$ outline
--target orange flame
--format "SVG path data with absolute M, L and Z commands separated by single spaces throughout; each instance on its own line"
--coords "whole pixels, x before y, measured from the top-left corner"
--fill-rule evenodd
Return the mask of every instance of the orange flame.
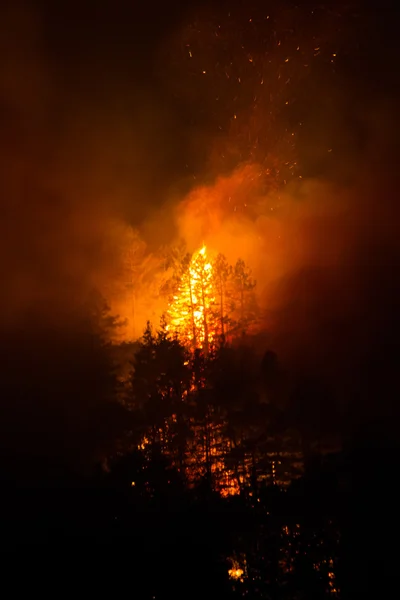
M 207 250 L 205 245 L 193 255 L 187 270 L 182 276 L 179 286 L 170 303 L 167 314 L 169 323 L 168 328 L 171 332 L 175 333 L 183 343 L 193 348 L 199 348 L 207 352 L 218 334 L 215 324 L 215 315 L 216 295 L 214 281 L 213 265 L 207 254 Z

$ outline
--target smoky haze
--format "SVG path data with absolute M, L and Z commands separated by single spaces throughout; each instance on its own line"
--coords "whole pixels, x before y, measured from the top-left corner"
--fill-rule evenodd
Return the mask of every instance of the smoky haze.
M 122 73 L 116 68 L 125 50 L 114 43 L 119 32 L 116 24 L 108 29 L 100 13 L 90 27 L 74 20 L 73 2 L 69 9 L 61 2 L 55 15 L 50 7 L 39 9 L 38 5 L 11 4 L 2 8 L 1 29 L 2 53 L 1 65 L 2 171 L 2 263 L 9 293 L 2 297 L 2 314 L 5 325 L 34 307 L 52 318 L 46 302 L 53 306 L 68 309 L 75 302 L 79 302 L 87 288 L 107 277 L 112 257 L 111 223 L 123 219 L 137 223 L 145 216 L 149 204 L 160 202 L 160 190 L 154 183 L 154 171 L 158 172 L 163 180 L 167 180 L 173 156 L 170 131 L 176 127 L 175 116 L 154 98 L 154 93 L 138 66 L 140 54 L 147 49 L 142 39 L 131 50 Z M 170 150 L 168 155 L 161 149 L 168 144 Z
M 155 69 L 156 51 L 178 32 L 187 15 L 176 11 L 165 25 L 166 30 L 139 35 L 151 15 L 134 16 L 123 2 L 122 14 L 111 19 L 111 2 L 93 16 L 91 4 L 77 24 L 74 3 L 60 3 L 57 9 L 44 3 L 11 5 L 1 8 L 0 28 L 1 186 L 0 259 L 3 287 L 0 303 L 0 322 L 6 359 L 2 364 L 1 420 L 5 447 L 20 451 L 35 448 L 39 453 L 57 456 L 92 454 L 112 432 L 111 424 L 91 420 L 95 401 L 87 390 L 103 367 L 103 357 L 91 349 L 86 330 L 86 301 L 93 288 L 107 289 L 117 277 L 126 228 L 138 227 L 150 248 L 183 237 L 191 250 L 204 240 L 233 259 L 241 253 L 257 276 L 260 302 L 266 313 L 264 343 L 278 352 L 288 369 L 301 375 L 326 377 L 354 413 L 391 414 L 395 408 L 386 391 L 395 383 L 395 361 L 398 355 L 398 275 L 399 259 L 395 114 L 397 109 L 394 76 L 385 76 L 396 63 L 394 37 L 389 25 L 366 15 L 358 55 L 344 57 L 335 81 L 316 74 L 299 100 L 304 127 L 298 137 L 298 152 L 304 175 L 278 192 L 267 193 L 248 183 L 259 167 L 248 160 L 219 177 L 211 156 L 220 142 L 208 128 L 190 125 L 190 113 L 199 107 L 176 104 Z M 381 47 L 383 38 L 391 40 L 394 49 L 390 57 Z M 226 211 L 226 200 L 235 195 L 239 210 Z M 248 196 L 260 211 L 248 212 L 242 206 Z M 101 403 L 107 384 L 100 380 L 96 384 Z M 196 174 L 187 171 L 186 163 L 197 164 Z M 132 33 L 126 24 L 128 17 L 136 23 Z
M 87 326 L 87 300 L 94 288 L 103 288 L 115 274 L 124 223 L 139 223 L 147 213 L 149 204 L 160 202 L 160 180 L 166 181 L 176 168 L 171 131 L 176 128 L 176 117 L 156 96 L 148 80 L 151 69 L 151 37 L 137 34 L 149 21 L 150 13 L 138 14 L 126 2 L 112 19 L 111 3 L 101 8 L 89 3 L 84 7 L 61 2 L 55 8 L 53 3 L 3 3 L 0 18 L 1 57 L 0 61 L 1 181 L 0 263 L 4 290 L 0 302 L 0 321 L 5 357 L 1 371 L 1 399 L 2 445 L 23 455 L 26 450 L 44 455 L 84 457 L 84 447 L 96 448 L 110 437 L 105 421 L 93 422 L 93 380 L 104 370 L 103 357 L 89 345 Z M 107 384 L 99 381 L 97 404 L 107 401 Z

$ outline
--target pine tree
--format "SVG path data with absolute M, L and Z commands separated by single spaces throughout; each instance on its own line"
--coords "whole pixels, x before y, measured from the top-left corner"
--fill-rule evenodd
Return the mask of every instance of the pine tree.
M 215 354 L 211 352 L 207 355 L 198 349 L 192 355 L 191 362 L 192 382 L 190 399 L 193 406 L 191 422 L 195 441 L 192 445 L 192 479 L 199 481 L 203 477 L 209 489 L 211 488 L 216 470 L 222 466 L 218 454 L 218 446 L 220 442 L 220 430 L 216 408 L 214 391 L 212 383 L 211 373 L 214 366 Z
M 85 302 L 85 306 L 89 320 L 88 324 L 93 335 L 101 344 L 107 345 L 117 337 L 117 331 L 127 323 L 120 319 L 119 315 L 113 315 L 107 302 L 101 293 L 96 290 L 92 290 Z
M 222 343 L 224 343 L 232 322 L 231 316 L 233 308 L 232 289 L 232 274 L 233 270 L 231 265 L 229 265 L 226 258 L 223 254 L 219 253 L 216 257 L 213 264 L 213 272 L 214 284 L 217 298 L 216 307 L 217 318 L 219 323 L 219 330 Z
M 148 323 L 135 358 L 132 376 L 132 404 L 141 411 L 143 422 L 143 434 L 148 440 L 153 451 L 159 450 L 163 453 L 171 456 L 180 468 L 184 471 L 186 439 L 184 434 L 186 418 L 184 408 L 184 403 L 189 391 L 191 377 L 185 348 L 177 338 L 171 337 L 167 329 L 166 320 L 162 319 L 160 328 L 154 333 L 150 323 Z
M 169 288 L 171 294 L 167 314 L 168 330 L 177 335 L 182 342 L 193 350 L 200 349 L 207 355 L 222 343 L 240 333 L 245 333 L 257 318 L 257 307 L 254 290 L 257 282 L 252 278 L 251 272 L 242 259 L 238 260 L 233 268 L 224 255 L 219 254 L 211 261 L 204 246 L 200 251 L 192 255 L 186 255 L 182 261 L 176 264 L 175 275 Z
M 192 261 L 190 271 L 193 283 L 196 303 L 196 308 L 194 315 L 197 322 L 198 336 L 206 355 L 209 354 L 210 344 L 215 336 L 215 314 L 216 302 L 214 286 L 212 265 L 207 256 L 205 246 L 197 254 Z
M 217 303 L 214 286 L 213 267 L 207 255 L 205 246 L 200 251 L 191 257 L 187 255 L 182 264 L 181 274 L 177 281 L 176 289 L 169 306 L 167 317 L 169 330 L 177 334 L 180 339 L 191 346 L 193 350 L 201 348 L 205 354 L 209 353 L 211 344 L 215 342 L 217 327 L 216 309 Z
M 174 289 L 172 299 L 169 306 L 167 317 L 169 322 L 168 328 L 173 334 L 177 334 L 185 343 L 189 342 L 190 345 L 194 350 L 197 346 L 197 330 L 194 313 L 195 311 L 195 300 L 194 283 L 192 280 L 190 268 L 191 255 L 187 253 L 177 269 L 173 279 L 172 285 Z
M 238 333 L 246 333 L 250 325 L 254 323 L 257 317 L 257 305 L 255 295 L 256 282 L 252 277 L 251 271 L 242 259 L 238 259 L 233 270 L 233 287 L 234 309 L 234 314 L 236 322 L 236 328 Z

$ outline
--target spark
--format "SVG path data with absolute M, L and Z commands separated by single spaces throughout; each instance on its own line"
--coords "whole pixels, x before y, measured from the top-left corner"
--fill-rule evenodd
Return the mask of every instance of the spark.
M 175 58 L 166 65 L 165 73 L 175 70 L 175 80 L 181 83 L 176 95 L 202 113 L 202 118 L 209 115 L 220 147 L 216 155 L 222 163 L 232 156 L 231 147 L 237 147 L 240 161 L 259 162 L 265 175 L 268 161 L 274 163 L 268 178 L 268 184 L 278 188 L 291 175 L 297 152 L 297 131 L 292 129 L 284 130 L 284 121 L 275 118 L 285 106 L 291 106 L 295 101 L 294 93 L 298 85 L 312 75 L 310 68 L 318 55 L 333 41 L 335 52 L 329 51 L 325 67 L 334 73 L 336 55 L 340 50 L 335 39 L 329 39 L 338 30 L 330 26 L 327 30 L 301 32 L 288 13 L 289 22 L 281 19 L 279 28 L 274 29 L 273 17 L 265 13 L 259 16 L 249 14 L 241 15 L 226 11 L 218 24 L 210 20 L 192 22 L 184 32 L 188 55 L 193 62 L 202 58 L 197 72 L 198 84 L 184 85 L 187 80 L 193 81 L 193 74 L 190 70 L 190 63 Z M 281 169 L 279 177 L 277 166 L 289 163 Z M 220 132 L 227 132 L 226 139 L 221 139 Z M 309 10 L 304 15 L 307 19 L 310 14 Z M 248 24 L 245 32 L 242 23 Z M 179 51 L 182 42 L 179 35 Z M 231 82 L 238 83 L 232 87 Z M 301 126 L 298 122 L 295 129 Z

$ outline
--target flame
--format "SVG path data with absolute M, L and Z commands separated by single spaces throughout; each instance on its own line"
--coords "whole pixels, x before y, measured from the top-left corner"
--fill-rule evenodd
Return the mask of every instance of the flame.
M 246 563 L 245 558 L 244 560 L 242 556 L 242 564 L 239 563 L 238 560 L 232 558 L 230 559 L 232 564 L 230 569 L 228 570 L 228 574 L 231 579 L 243 582 L 246 576 Z
M 229 576 L 234 579 L 241 579 L 244 573 L 244 572 L 242 569 L 238 568 L 234 569 L 230 569 L 228 572 Z
M 204 244 L 192 257 L 187 270 L 183 275 L 179 284 L 178 289 L 170 301 L 167 313 L 168 322 L 168 330 L 176 334 L 182 343 L 194 349 L 198 348 L 207 352 L 218 335 L 215 316 L 216 294 L 214 279 L 213 265 L 207 254 L 207 249 Z

